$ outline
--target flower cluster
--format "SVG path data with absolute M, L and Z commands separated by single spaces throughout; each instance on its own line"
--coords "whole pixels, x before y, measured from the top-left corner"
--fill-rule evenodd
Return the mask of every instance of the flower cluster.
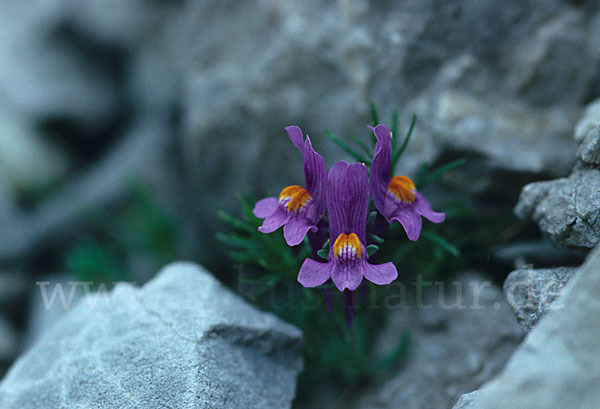
M 412 180 L 406 176 L 392 176 L 392 133 L 386 125 L 369 127 L 377 139 L 370 170 L 362 163 L 337 162 L 328 173 L 324 160 L 313 148 L 309 136 L 305 139 L 300 128 L 296 126 L 286 127 L 288 136 L 304 157 L 305 187 L 294 185 L 284 188 L 278 197 L 268 197 L 257 202 L 253 211 L 257 217 L 265 219 L 258 231 L 269 234 L 283 226 L 285 240 L 289 246 L 299 245 L 307 234 L 316 259 L 319 248 L 325 245 L 329 234 L 329 247 L 327 262 L 319 262 L 309 258 L 305 260 L 298 275 L 298 281 L 305 287 L 315 287 L 323 285 L 330 277 L 339 291 L 349 290 L 354 291 L 360 286 L 364 278 L 375 284 L 384 285 L 391 283 L 398 275 L 396 268 L 392 263 L 374 264 L 370 262 L 367 247 L 367 223 L 370 196 L 385 228 L 396 220 L 402 225 L 409 239 L 415 241 L 419 238 L 422 226 L 422 216 L 435 223 L 443 222 L 446 214 L 433 211 L 428 201 L 416 188 Z

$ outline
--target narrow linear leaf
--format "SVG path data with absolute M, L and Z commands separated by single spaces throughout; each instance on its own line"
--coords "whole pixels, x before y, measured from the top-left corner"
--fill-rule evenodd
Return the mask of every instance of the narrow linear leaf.
M 368 225 L 372 224 L 375 220 L 377 213 L 377 211 L 373 210 L 375 211 L 370 212 L 367 219 L 367 225 Z
M 418 188 L 420 189 L 425 186 L 434 181 L 444 174 L 451 170 L 461 166 L 466 163 L 466 159 L 462 158 L 464 159 L 459 159 L 442 166 L 434 171 L 429 172 L 425 172 L 424 176 L 418 180 Z
M 220 243 L 231 245 L 231 246 L 251 250 L 257 248 L 257 243 L 249 238 L 244 238 L 233 234 L 229 235 L 221 233 L 217 233 L 216 238 Z
M 318 256 L 326 260 L 328 259 L 329 249 L 325 249 L 321 248 L 317 253 Z
M 431 231 L 425 230 L 422 233 L 423 236 L 447 252 L 455 257 L 460 257 L 460 250 L 450 243 L 443 237 Z
M 351 135 L 351 139 L 358 145 L 363 149 L 363 150 L 369 157 L 373 155 L 373 153 L 366 143 L 365 143 L 359 138 L 355 135 Z
M 350 147 L 344 142 L 329 131 L 326 131 L 326 136 L 334 142 L 334 143 L 357 161 L 370 165 L 371 161 L 365 158 L 359 153 L 354 150 Z
M 405 150 L 407 147 L 412 135 L 417 119 L 417 115 L 413 114 L 410 126 L 408 131 L 400 148 L 394 155 L 392 159 L 392 170 L 394 170 L 396 166 L 397 163 L 403 154 Z
M 370 106 L 371 126 L 375 127 L 379 124 L 379 120 L 377 111 L 374 102 L 370 102 Z M 370 136 L 371 136 L 372 146 L 374 147 L 377 141 L 375 136 L 371 131 Z
M 392 135 L 397 135 L 398 131 L 398 126 L 399 114 L 397 110 L 394 110 L 392 113 L 391 120 L 391 124 L 390 129 L 392 133 Z M 399 138 L 396 137 L 392 138 L 392 152 L 396 152 L 397 139 Z
M 378 244 L 383 244 L 385 241 L 385 239 L 378 236 L 374 234 L 370 234 L 370 237 Z
M 379 122 L 378 113 L 375 105 L 374 102 L 370 102 L 370 107 L 371 125 L 374 127 L 379 124 Z
M 327 239 L 320 250 L 317 251 L 317 255 L 322 258 L 328 261 L 330 243 L 329 239 Z
M 250 233 L 255 233 L 255 227 L 250 225 L 247 223 L 232 216 L 226 212 L 222 211 L 218 211 L 218 216 L 220 220 L 234 228 Z
M 379 246 L 375 244 L 371 244 L 367 246 L 367 252 L 369 256 L 370 257 L 376 253 L 379 249 Z

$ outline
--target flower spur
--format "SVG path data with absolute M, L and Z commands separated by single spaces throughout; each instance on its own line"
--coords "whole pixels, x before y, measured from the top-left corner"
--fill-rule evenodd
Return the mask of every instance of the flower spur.
M 377 140 L 370 173 L 370 182 L 371 192 L 375 206 L 379 212 L 390 225 L 395 219 L 401 223 L 409 239 L 414 242 L 419 238 L 422 227 L 421 215 L 434 223 L 442 223 L 445 219 L 445 214 L 433 211 L 428 201 L 421 193 L 417 191 L 414 183 L 408 176 L 397 176 L 391 177 L 391 156 L 392 146 L 390 129 L 384 125 L 378 125 L 374 128 L 369 127 L 375 135 Z
M 300 244 L 309 230 L 313 232 L 317 232 L 317 224 L 325 211 L 326 197 L 325 189 L 327 176 L 327 170 L 324 160 L 313 148 L 309 136 L 304 140 L 301 129 L 296 126 L 290 126 L 285 128 L 290 139 L 302 154 L 304 166 L 306 188 L 296 185 L 289 186 L 283 189 L 278 198 L 270 197 L 258 201 L 252 211 L 257 217 L 265 219 L 263 223 L 258 229 L 261 233 L 270 233 L 284 226 L 284 237 L 288 245 L 293 246 Z

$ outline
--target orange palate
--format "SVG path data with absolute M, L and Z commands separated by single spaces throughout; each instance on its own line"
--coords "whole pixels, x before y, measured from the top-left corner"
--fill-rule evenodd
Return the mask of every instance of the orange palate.
M 392 178 L 392 179 L 387 189 L 396 196 L 401 201 L 410 203 L 414 202 L 415 198 L 415 194 L 416 188 L 414 183 L 409 177 L 405 176 L 396 176 Z
M 358 258 L 360 259 L 362 255 L 362 249 L 360 241 L 356 234 L 352 233 L 348 235 L 344 233 L 339 235 L 334 244 L 333 250 L 335 258 L 338 258 L 341 249 L 346 246 L 349 246 L 355 249 Z
M 279 202 L 285 199 L 290 199 L 286 206 L 289 211 L 294 212 L 303 207 L 311 197 L 308 191 L 300 186 L 296 185 L 292 185 L 287 187 L 283 189 L 279 196 Z

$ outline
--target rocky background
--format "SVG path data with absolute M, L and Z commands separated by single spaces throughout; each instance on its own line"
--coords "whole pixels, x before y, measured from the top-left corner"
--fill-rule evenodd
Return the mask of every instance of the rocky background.
M 350 390 L 333 383 L 295 401 L 296 407 L 425 408 L 451 407 L 461 395 L 479 388 L 500 371 L 527 330 L 552 332 L 542 319 L 549 305 L 510 292 L 511 283 L 529 280 L 534 290 L 554 286 L 556 297 L 600 238 L 600 105 L 593 102 L 600 97 L 600 4 L 592 0 L 404 0 L 400 1 L 162 0 L 5 0 L 0 3 L 0 359 L 3 373 L 22 352 L 29 351 L 0 386 L 2 407 L 46 407 L 38 399 L 26 406 L 21 399 L 38 380 L 64 379 L 57 405 L 95 405 L 76 394 L 63 377 L 74 370 L 87 375 L 71 382 L 92 382 L 104 372 L 120 370 L 119 362 L 109 362 L 95 373 L 89 366 L 105 355 L 119 355 L 127 362 L 135 358 L 135 351 L 125 350 L 110 334 L 133 338 L 159 336 L 182 343 L 172 357 L 159 356 L 156 344 L 148 345 L 148 356 L 181 363 L 183 350 L 194 351 L 208 361 L 223 354 L 243 367 L 197 369 L 198 361 L 189 361 L 185 385 L 176 393 L 193 408 L 193 391 L 214 391 L 215 401 L 260 407 L 286 407 L 293 397 L 295 375 L 301 370 L 297 350 L 300 336 L 294 329 L 252 310 L 253 321 L 243 331 L 227 320 L 193 329 L 188 341 L 154 325 L 152 320 L 185 326 L 176 308 L 155 314 L 132 301 L 130 322 L 141 320 L 148 326 L 129 334 L 117 326 L 104 330 L 91 326 L 80 333 L 75 313 L 51 329 L 52 315 L 39 306 L 39 281 L 67 283 L 82 258 L 79 243 L 107 235 L 95 222 L 98 212 L 114 220 L 127 220 L 115 234 L 127 242 L 114 251 L 135 282 L 144 283 L 167 262 L 182 258 L 199 261 L 224 283 L 233 283 L 235 267 L 213 236 L 220 227 L 217 210 L 239 211 L 236 196 L 250 192 L 261 195 L 302 180 L 302 168 L 282 129 L 285 125 L 300 124 L 330 165 L 345 156 L 323 135 L 326 128 L 345 138 L 363 132 L 371 100 L 379 107 L 382 121 L 398 108 L 403 129 L 414 112 L 420 117 L 401 169 L 413 177 L 423 162 L 438 164 L 465 157 L 467 164 L 443 177 L 429 194 L 439 209 L 457 202 L 464 211 L 448 221 L 465 261 L 453 276 L 468 283 L 492 280 L 483 310 L 451 313 L 442 311 L 391 314 L 378 342 L 384 351 L 403 328 L 412 328 L 416 342 L 407 362 L 382 379 Z M 123 368 L 122 376 L 110 380 L 123 388 L 119 394 L 107 383 L 89 393 L 112 391 L 108 402 L 134 407 L 165 393 L 160 387 L 173 382 L 166 374 L 146 396 L 136 395 L 122 380 L 134 375 L 143 384 L 152 374 L 138 368 Z M 519 365 L 534 368 L 547 351 L 520 364 L 516 356 L 490 390 L 461 398 L 465 406 L 483 395 L 489 407 L 518 378 Z M 563 359 L 566 370 L 537 389 L 553 386 L 567 375 L 574 379 L 589 368 L 574 364 L 583 356 Z M 237 372 L 247 383 L 247 400 L 233 398 L 231 376 Z M 139 243 L 134 233 L 147 220 L 159 220 L 151 229 L 156 241 Z M 57 366 L 46 371 L 31 367 L 44 354 L 57 355 Z M 110 264 L 114 259 L 90 245 L 84 258 Z M 167 273 L 139 291 L 158 292 L 170 285 Z M 282 373 L 273 389 L 261 390 L 273 380 L 249 377 L 248 373 Z M 99 342 L 88 352 L 86 341 L 102 332 L 112 342 Z M 578 300 L 563 313 L 584 315 L 585 303 Z M 551 407 L 583 407 L 594 398 L 586 394 L 576 404 Z M 222 353 L 215 345 L 221 336 L 231 348 Z M 143 209 L 142 217 L 129 218 L 131 206 Z M 587 275 L 597 267 L 597 257 L 588 259 Z M 77 368 L 78 354 L 93 356 Z M 526 341 L 544 344 L 543 333 Z M 100 314 L 97 324 L 115 319 Z M 59 341 L 71 331 L 77 332 L 69 341 Z M 569 298 L 582 298 L 572 286 Z

